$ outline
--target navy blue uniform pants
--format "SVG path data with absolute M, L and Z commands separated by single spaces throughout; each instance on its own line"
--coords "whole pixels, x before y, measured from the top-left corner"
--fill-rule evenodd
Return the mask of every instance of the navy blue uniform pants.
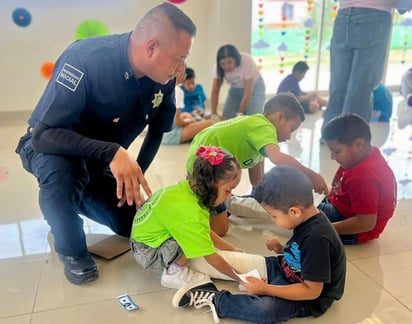
M 36 177 L 39 185 L 39 204 L 44 217 L 48 223 L 54 236 L 55 252 L 68 256 L 82 256 L 87 253 L 85 234 L 83 228 L 83 220 L 79 215 L 85 216 L 99 223 L 107 226 L 118 235 L 129 237 L 133 220 L 136 210 L 135 206 L 129 206 L 117 207 L 118 200 L 116 196 L 116 181 L 108 169 L 97 161 L 92 161 L 77 157 L 40 153 L 33 151 L 31 144 L 31 135 L 29 131 L 20 141 L 16 151 L 20 156 L 25 169 Z

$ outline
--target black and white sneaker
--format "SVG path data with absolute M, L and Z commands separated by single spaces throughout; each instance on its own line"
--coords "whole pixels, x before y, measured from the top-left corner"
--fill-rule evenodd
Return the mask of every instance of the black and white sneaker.
M 215 323 L 219 323 L 220 321 L 216 311 L 215 306 L 213 302 L 216 294 L 219 292 L 215 285 L 211 281 L 210 283 L 193 285 L 187 285 L 180 288 L 175 294 L 172 301 L 172 306 L 177 307 L 194 306 L 197 310 L 205 306 L 209 306 L 213 316 Z
M 94 281 L 99 278 L 99 272 L 96 264 L 91 255 L 88 252 L 85 256 L 79 257 L 66 256 L 59 254 L 57 255 L 64 266 L 64 270 L 66 277 L 71 283 L 79 285 L 88 283 Z

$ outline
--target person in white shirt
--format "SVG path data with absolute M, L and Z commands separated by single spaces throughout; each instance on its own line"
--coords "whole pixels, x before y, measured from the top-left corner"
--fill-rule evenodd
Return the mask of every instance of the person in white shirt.
M 217 53 L 211 96 L 211 109 L 212 115 L 218 115 L 217 111 L 219 102 L 219 95 L 221 87 L 225 81 L 230 84 L 230 88 L 223 109 L 222 118 L 227 119 L 232 118 L 238 115 L 249 115 L 262 113 L 265 100 L 265 85 L 257 66 L 251 56 L 245 53 L 240 53 L 234 45 L 228 44 L 220 47 Z

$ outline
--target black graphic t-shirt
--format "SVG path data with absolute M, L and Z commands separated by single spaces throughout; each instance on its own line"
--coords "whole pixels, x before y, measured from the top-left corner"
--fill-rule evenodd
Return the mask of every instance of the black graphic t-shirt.
M 285 278 L 291 283 L 298 283 L 304 280 L 324 283 L 323 289 L 319 297 L 313 301 L 308 301 L 311 312 L 313 316 L 318 316 L 324 313 L 334 300 L 339 300 L 342 296 L 344 291 L 346 268 L 346 260 L 344 248 L 336 232 L 322 211 L 294 229 L 293 237 L 284 245 L 284 254 L 278 257 Z

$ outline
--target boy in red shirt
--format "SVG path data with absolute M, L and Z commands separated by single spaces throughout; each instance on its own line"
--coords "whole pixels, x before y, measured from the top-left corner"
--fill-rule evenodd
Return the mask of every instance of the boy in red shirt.
M 334 177 L 330 193 L 317 207 L 326 214 L 340 236 L 344 244 L 357 244 L 378 238 L 393 215 L 396 205 L 397 189 L 395 176 L 377 147 L 371 146 L 371 133 L 368 123 L 356 114 L 344 114 L 333 119 L 322 129 L 322 136 L 331 152 L 331 158 L 337 161 L 340 165 Z

